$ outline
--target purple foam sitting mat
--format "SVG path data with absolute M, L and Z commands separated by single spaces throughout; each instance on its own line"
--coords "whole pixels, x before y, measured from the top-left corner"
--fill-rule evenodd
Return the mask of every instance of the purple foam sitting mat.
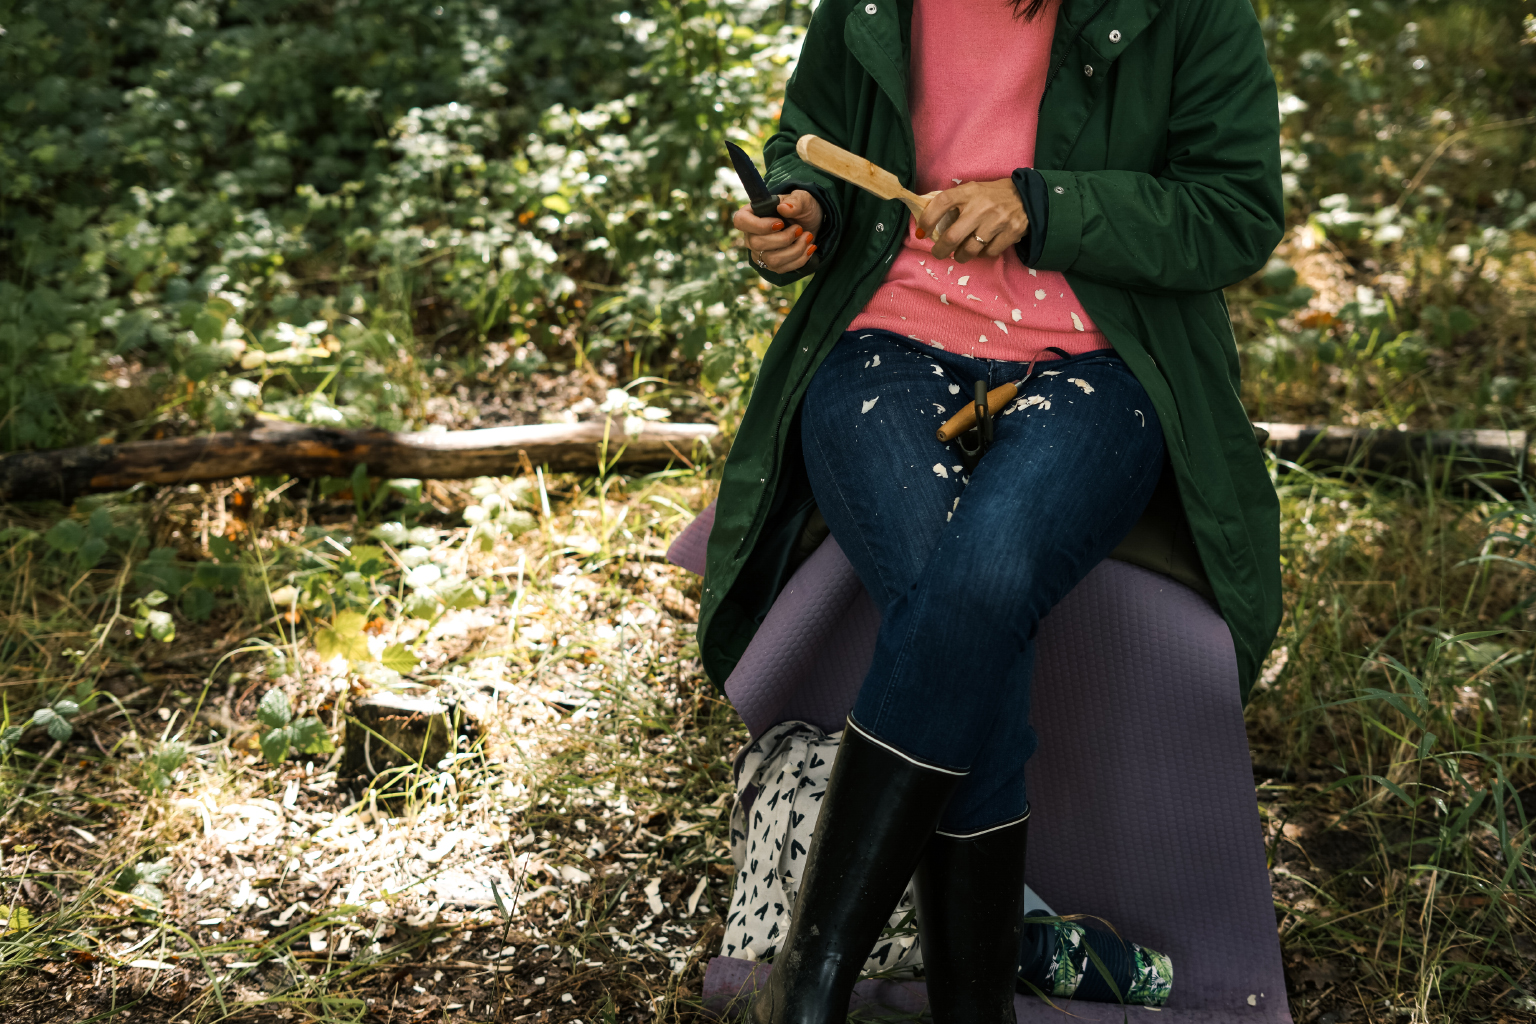
M 1031 825 L 1028 883 L 1060 913 L 1099 916 L 1126 937 L 1172 957 L 1173 993 L 1161 1011 L 1076 1001 L 1069 1012 L 1086 1021 L 1121 1021 L 1126 1013 L 1167 1024 L 1290 1023 L 1274 911 L 1229 631 L 1214 606 L 1186 586 L 1128 563 L 1106 559 L 1067 596 L 1040 625 L 1033 713 L 1041 745 L 1030 764 Z M 754 736 L 781 720 L 805 720 L 827 729 L 840 728 L 871 660 L 880 613 L 831 537 L 795 572 L 724 687 Z M 706 969 L 705 1003 L 726 1014 L 765 979 L 771 966 L 716 956 Z M 861 981 L 850 1008 L 912 1015 L 927 1006 L 922 981 Z M 714 509 L 711 505 L 674 542 L 668 556 L 676 564 L 700 573 Z M 1016 999 L 1019 1022 L 1061 1021 L 1060 1012 L 1033 995 Z

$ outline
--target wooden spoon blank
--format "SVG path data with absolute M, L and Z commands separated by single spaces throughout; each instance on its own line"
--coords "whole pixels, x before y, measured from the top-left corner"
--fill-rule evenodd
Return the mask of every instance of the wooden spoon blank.
M 900 199 L 915 217 L 920 215 L 936 192 L 920 196 L 903 187 L 895 175 L 866 159 L 813 135 L 803 135 L 797 141 L 796 150 L 801 159 L 810 165 L 866 190 L 884 199 Z

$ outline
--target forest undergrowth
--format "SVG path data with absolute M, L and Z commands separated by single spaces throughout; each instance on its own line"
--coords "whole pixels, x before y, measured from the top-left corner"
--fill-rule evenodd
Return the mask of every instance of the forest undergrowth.
M 665 561 L 666 542 L 711 493 L 708 473 L 684 468 L 632 479 L 531 478 L 427 485 L 411 518 L 359 523 L 353 503 L 305 497 L 249 480 L 206 490 L 178 490 L 148 502 L 105 500 L 91 509 L 181 548 L 171 567 L 245 538 L 238 562 L 261 585 L 246 595 L 254 604 L 159 641 L 151 635 L 90 678 L 90 646 L 132 641 L 135 622 L 112 596 L 95 602 L 104 629 L 78 617 L 82 589 L 121 590 L 126 574 L 38 566 L 11 547 L 12 622 L 34 630 L 19 640 L 66 652 L 34 678 L 8 672 L 9 683 L 68 694 L 69 752 L 18 745 L 3 779 L 8 811 L 0 872 L 10 881 L 0 964 L 7 1020 L 164 1019 L 637 1020 L 680 1014 L 698 995 L 697 967 L 712 951 L 732 872 L 721 828 L 729 813 L 730 759 L 745 733 L 699 673 L 692 638 L 698 580 Z M 441 762 L 382 774 L 371 786 L 341 774 L 340 752 L 324 741 L 271 762 L 264 710 L 282 693 L 294 724 L 314 715 L 339 740 L 348 697 L 379 688 L 451 699 L 475 726 Z M 487 512 L 473 527 L 429 525 L 471 507 Z M 354 606 L 307 598 L 340 590 L 362 598 Z M 38 523 L 10 518 L 12 535 Z
M 599 1024 L 700 1019 L 703 965 L 717 950 L 730 883 L 731 761 L 746 731 L 699 669 L 694 633 L 700 583 L 664 553 L 719 486 L 718 451 L 645 472 L 544 473 L 465 481 L 255 478 L 0 506 L 0 1021 L 476 1021 Z M 713 421 L 732 434 L 774 327 L 799 294 L 760 286 L 723 226 L 741 194 L 722 156 L 726 137 L 760 152 L 811 10 L 808 3 L 707 0 L 306 4 L 295 0 L 22 0 L 0 24 L 0 366 L 0 451 L 173 436 L 268 422 L 438 429 L 630 416 Z M 1536 723 L 1530 695 L 1536 639 L 1536 504 L 1530 478 L 1453 477 L 1441 463 L 1404 476 L 1271 463 L 1281 498 L 1286 618 L 1246 714 L 1293 1017 L 1301 1024 L 1536 1020 Z M 1255 0 L 1279 88 L 1287 236 L 1266 269 L 1227 290 L 1253 420 L 1389 428 L 1536 427 L 1536 18 L 1525 1 Z M 466 728 L 441 759 L 385 772 L 371 786 L 349 771 L 345 741 L 354 700 L 379 692 L 440 699 Z
M 262 480 L 80 500 L 72 515 L 6 510 L 7 722 L 24 725 L 22 693 L 48 693 L 69 737 L 15 736 L 0 782 L 9 817 L 0 847 L 6 902 L 0 981 L 9 1020 L 691 1020 L 699 1015 L 703 965 L 716 951 L 732 874 L 728 845 L 732 755 L 747 738 L 739 720 L 702 676 L 692 635 L 699 581 L 665 560 L 666 545 L 712 497 L 717 468 L 706 463 L 633 476 L 535 476 L 400 486 L 360 513 L 356 492 Z M 1536 1014 L 1532 813 L 1536 811 L 1530 688 L 1534 503 L 1427 482 L 1352 479 L 1279 466 L 1289 613 L 1247 716 L 1294 1016 L 1299 1022 L 1517 1020 Z M 443 761 L 366 785 L 338 774 L 347 698 L 380 688 L 453 700 L 477 725 Z M 318 717 L 322 739 L 273 761 L 264 741 L 279 725 L 264 714 L 274 692 L 285 695 L 290 723 Z M 240 567 L 216 612 L 200 623 L 185 621 L 186 593 L 207 567 Z M 142 556 L 96 563 L 58 540 L 58 521 Z M 166 603 L 131 600 L 143 572 L 156 572 Z M 176 608 L 174 634 L 156 633 L 155 608 Z

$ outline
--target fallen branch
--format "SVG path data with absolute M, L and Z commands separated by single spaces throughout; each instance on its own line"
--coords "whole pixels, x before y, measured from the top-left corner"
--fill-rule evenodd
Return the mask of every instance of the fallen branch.
M 1509 492 L 1521 473 L 1532 474 L 1536 448 L 1526 431 L 1485 429 L 1418 431 L 1337 427 L 1311 427 L 1285 424 L 1255 423 L 1256 431 L 1269 434 L 1264 442 L 1280 459 L 1313 468 L 1354 467 L 1385 473 L 1418 468 L 1433 462 L 1442 462 L 1452 478 L 1461 479 L 1480 473 L 1515 474 L 1516 478 L 1495 489 Z
M 521 471 L 525 461 L 557 471 L 592 471 L 603 461 L 628 467 L 680 461 L 692 465 L 689 455 L 701 449 L 720 455 L 719 428 L 711 424 L 647 423 L 637 435 L 625 436 L 619 421 L 504 427 L 451 432 L 415 433 L 278 426 L 155 441 L 14 453 L 0 458 L 0 501 L 71 500 L 81 494 L 120 490 L 142 483 L 169 485 L 208 482 L 242 476 L 347 477 L 361 464 L 373 477 L 437 479 L 508 475 Z M 1433 460 L 1449 460 L 1453 477 L 1490 472 L 1531 472 L 1536 452 L 1526 431 L 1487 430 L 1405 431 L 1260 423 L 1254 425 L 1281 459 L 1318 468 L 1353 466 L 1379 472 L 1399 471 Z
M 78 495 L 119 490 L 143 483 L 167 485 L 201 483 L 243 476 L 346 477 L 362 464 L 373 477 L 437 479 L 517 474 L 523 458 L 554 471 L 597 470 L 600 460 L 625 466 L 665 464 L 702 447 L 712 452 L 720 431 L 716 425 L 647 422 L 637 435 L 625 436 L 621 420 L 605 423 L 545 424 L 435 433 L 409 433 L 266 425 L 250 430 L 120 444 L 13 453 L 0 459 L 0 501 L 71 500 Z

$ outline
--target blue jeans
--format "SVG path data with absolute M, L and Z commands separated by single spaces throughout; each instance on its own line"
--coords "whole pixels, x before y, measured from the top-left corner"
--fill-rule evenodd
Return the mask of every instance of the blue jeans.
M 977 359 L 946 353 L 886 331 L 846 332 L 820 367 L 808 388 L 801 414 L 804 457 L 817 506 L 883 615 L 874 658 L 851 715 L 863 730 L 920 762 L 969 773 L 947 808 L 939 829 L 961 836 L 1018 818 L 1027 810 L 1023 767 L 1037 744 L 1029 720 L 1035 637 L 1040 619 L 1123 539 L 1143 512 L 1160 477 L 1165 453 L 1161 426 L 1145 389 L 1112 350 L 1038 363 L 1017 400 L 995 419 L 995 440 L 971 476 L 963 475 L 958 444 L 938 442 L 936 429 L 973 397 L 975 380 L 984 377 L 989 390 L 1024 376 L 1031 364 Z

